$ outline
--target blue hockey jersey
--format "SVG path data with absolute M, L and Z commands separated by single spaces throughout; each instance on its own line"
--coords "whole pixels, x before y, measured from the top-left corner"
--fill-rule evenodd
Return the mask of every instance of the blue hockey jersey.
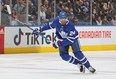
M 56 36 L 58 39 L 62 39 L 63 41 L 61 43 L 62 46 L 66 46 L 69 45 L 74 42 L 75 39 L 77 38 L 78 34 L 77 30 L 75 29 L 74 24 L 70 21 L 68 20 L 65 26 L 62 26 L 60 22 L 58 17 L 56 18 L 51 22 L 46 25 L 41 27 L 41 31 L 44 31 L 50 29 L 54 29 L 55 27 L 56 31 Z

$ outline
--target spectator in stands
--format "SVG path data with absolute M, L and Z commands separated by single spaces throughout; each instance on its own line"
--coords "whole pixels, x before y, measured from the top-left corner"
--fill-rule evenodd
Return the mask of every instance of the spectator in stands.
M 1 15 L 3 16 L 0 17 L 4 19 L 1 19 L 2 26 L 3 25 L 9 25 L 10 20 L 8 14 L 7 13 L 7 9 L 5 5 L 2 5 L 2 11 Z
M 29 21 L 32 21 L 36 19 L 36 13 L 37 9 L 36 8 L 32 2 L 33 1 L 29 0 L 28 4 L 29 6 Z
M 67 13 L 68 17 L 70 14 L 69 9 L 70 11 L 70 8 L 66 6 L 65 5 L 63 10 Z
M 104 16 L 103 21 L 103 25 L 109 25 L 109 22 L 106 16 Z
M 101 18 L 102 20 L 104 17 L 103 11 L 101 10 L 97 13 Z M 106 18 L 107 18 L 107 17 L 106 16 Z
M 12 13 L 13 17 L 10 23 L 10 25 L 18 25 L 18 22 L 14 19 L 18 19 L 18 15 L 16 10 L 12 9 Z
M 69 18 L 71 22 L 72 21 L 76 26 L 78 24 L 78 20 L 75 16 L 73 12 L 70 12 Z
M 75 16 L 76 19 L 78 19 L 77 23 L 75 24 L 79 23 L 83 25 L 83 24 L 85 25 L 89 23 L 90 19 L 90 0 L 56 0 L 56 15 L 61 11 L 63 10 L 67 12 L 69 16 L 69 17 L 73 18 Z M 101 25 L 106 24 L 104 25 L 111 24 L 116 25 L 115 19 L 116 13 L 116 0 L 92 0 L 93 4 L 92 2 L 92 15 L 93 19 L 92 24 Z M 41 21 L 42 23 L 46 22 L 51 21 L 52 17 L 53 19 L 53 14 L 54 0 L 41 0 L 42 2 L 41 7 L 40 5 L 41 11 L 40 10 Z M 12 0 L 12 3 L 11 8 L 18 11 L 17 14 L 18 12 L 18 19 L 24 22 L 26 21 L 26 17 L 24 20 L 24 18 L 26 15 L 26 0 Z M 30 18 L 29 16 L 29 21 L 37 20 L 37 13 L 39 12 L 38 9 L 37 1 L 39 0 L 29 0 L 29 12 Z M 3 2 L 3 4 L 1 5 L 10 4 L 10 0 L 2 0 Z M 7 25 L 9 23 L 8 19 L 5 21 L 4 22 L 6 22 Z M 8 17 L 8 16 L 2 13 L 3 16 L 1 17 L 5 16 L 3 17 Z M 70 15 L 70 13 L 73 13 L 74 16 Z M 100 18 L 97 18 L 98 15 Z M 101 18 L 101 20 L 99 19 Z M 3 22 L 3 19 L 2 21 Z
M 92 14 L 92 25 L 96 25 L 96 19 L 95 14 Z
M 94 14 L 97 15 L 97 12 L 95 8 L 92 10 L 93 15 Z
M 108 3 L 103 3 L 103 8 L 104 10 L 108 10 L 109 8 L 109 7 Z
M 25 5 L 23 4 L 25 4 L 23 0 L 18 0 L 18 4 L 15 4 L 14 6 L 14 10 L 17 10 L 19 12 L 17 13 L 22 13 L 24 11 L 25 7 Z
M 100 16 L 97 16 L 96 21 L 97 26 L 98 25 L 102 25 L 103 24 L 102 20 Z
M 67 6 L 68 8 L 72 8 L 73 6 L 70 0 L 67 0 L 64 4 L 64 6 Z
M 59 0 L 58 4 L 57 2 L 57 8 L 56 6 L 57 12 L 58 13 L 64 9 L 64 5 L 62 0 Z
M 54 17 L 54 14 L 51 7 L 48 7 L 46 13 L 46 19 L 48 19 L 48 21 L 52 21 Z
M 45 10 L 46 12 L 48 7 L 49 7 L 49 3 L 48 0 L 45 0 L 43 6 L 44 4 Z
M 49 21 L 48 20 L 47 18 L 46 20 L 46 16 L 45 7 L 46 6 L 42 5 L 40 7 L 40 16 L 41 24 L 43 24 Z
M 81 22 L 85 22 L 89 21 L 89 14 L 86 13 L 86 9 L 84 8 L 83 7 L 80 14 L 80 18 Z
M 86 5 L 85 9 L 86 7 L 86 13 L 90 13 L 90 2 L 86 1 L 88 2 L 85 2 L 85 7 Z
M 112 25 L 116 25 L 116 15 L 112 16 L 111 20 L 110 21 L 111 26 Z
M 78 0 L 75 0 L 73 8 L 74 8 L 74 13 L 77 18 L 80 19 L 80 17 L 81 9 L 79 5 L 80 5 Z

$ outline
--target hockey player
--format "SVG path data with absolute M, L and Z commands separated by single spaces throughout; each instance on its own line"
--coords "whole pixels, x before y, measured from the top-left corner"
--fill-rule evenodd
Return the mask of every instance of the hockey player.
M 46 30 L 55 28 L 56 30 L 56 34 L 57 38 L 56 42 L 53 43 L 53 47 L 58 48 L 59 48 L 59 52 L 62 59 L 69 62 L 70 63 L 74 64 L 79 66 L 80 70 L 80 72 L 84 72 L 85 70 L 84 66 L 92 73 L 94 73 L 96 70 L 92 67 L 87 59 L 82 52 L 79 45 L 78 38 L 78 33 L 74 26 L 74 24 L 70 21 L 68 19 L 66 12 L 62 12 L 64 11 L 60 12 L 58 17 L 57 17 L 51 22 L 44 26 L 37 28 L 33 31 L 33 35 L 34 34 L 38 35 L 38 32 L 42 32 Z M 73 51 L 73 53 L 75 57 L 69 55 L 69 46 L 71 46 Z

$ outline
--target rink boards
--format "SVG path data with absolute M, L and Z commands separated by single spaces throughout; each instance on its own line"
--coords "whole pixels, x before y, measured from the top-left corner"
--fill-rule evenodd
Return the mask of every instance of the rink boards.
M 48 39 L 50 40 L 47 40 L 41 36 L 38 37 L 38 38 L 34 35 L 32 35 L 32 30 L 29 29 L 29 28 L 22 26 L 17 26 L 19 27 L 15 26 L 11 27 L 12 26 L 8 26 L 3 28 L 1 26 L 0 33 L 0 52 L 3 53 L 7 54 L 12 53 L 29 53 L 38 52 L 36 53 L 41 52 L 56 52 L 59 50 L 52 47 L 52 43 L 54 42 L 56 38 L 55 33 L 55 29 L 49 30 L 42 33 L 42 35 Z M 94 51 L 101 50 L 116 50 L 116 26 L 90 26 L 82 27 L 84 26 L 79 26 L 75 28 L 79 31 L 79 36 L 78 34 L 80 44 L 83 51 L 91 51 L 96 50 Z M 31 27 L 34 28 L 36 27 Z M 4 36 L 4 40 L 3 38 Z M 71 49 L 70 50 L 71 52 Z

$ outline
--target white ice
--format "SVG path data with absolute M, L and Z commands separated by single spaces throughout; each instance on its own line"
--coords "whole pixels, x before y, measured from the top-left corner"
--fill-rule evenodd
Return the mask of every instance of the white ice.
M 89 51 L 83 53 L 85 54 L 85 55 L 88 59 L 93 67 L 97 70 L 95 74 L 91 74 L 86 68 L 86 73 L 80 73 L 78 67 L 75 65 L 70 64 L 67 62 L 63 61 L 60 57 L 58 53 L 43 53 L 25 54 L 10 54 L 0 55 L 0 79 L 116 79 L 116 51 L 96 51 L 87 52 Z M 70 53 L 71 55 L 73 54 L 71 53 Z

